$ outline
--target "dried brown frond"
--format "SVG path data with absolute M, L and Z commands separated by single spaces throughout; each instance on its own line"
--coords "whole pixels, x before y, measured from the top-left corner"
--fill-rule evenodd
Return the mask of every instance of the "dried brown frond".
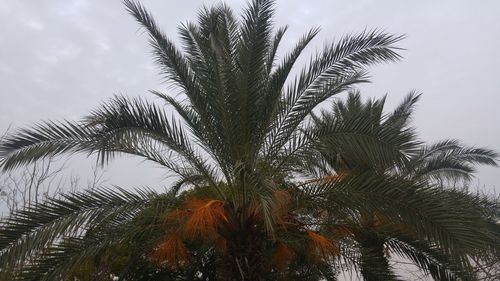
M 310 239 L 309 246 L 309 254 L 317 257 L 326 258 L 333 256 L 339 255 L 339 250 L 337 246 L 330 240 L 324 236 L 323 236 L 312 231 L 306 231 Z
M 380 214 L 375 214 L 373 217 L 372 225 L 375 227 L 379 227 L 387 224 L 391 222 L 384 216 Z
M 220 253 L 225 253 L 227 250 L 227 240 L 225 239 L 221 236 L 217 236 L 217 237 L 214 241 L 214 246 L 216 250 Z
M 277 242 L 276 247 L 276 249 L 272 257 L 271 262 L 278 272 L 285 272 L 287 269 L 290 263 L 293 259 L 295 257 L 295 253 L 294 252 L 289 246 L 282 242 Z
M 186 220 L 189 215 L 189 213 L 187 210 L 183 209 L 173 209 L 163 215 L 163 220 L 165 224 L 170 224 L 174 223 L 181 224 Z
M 195 239 L 197 238 L 214 240 L 217 236 L 217 227 L 222 223 L 228 221 L 224 207 L 222 202 L 218 200 L 204 199 L 192 199 L 185 202 L 184 209 L 189 210 L 189 215 L 183 227 L 183 233 L 187 239 Z
M 326 183 L 332 182 L 336 182 L 341 180 L 345 178 L 345 177 L 349 175 L 349 173 L 345 171 L 340 171 L 333 175 L 328 175 L 321 178 L 321 182 L 322 181 Z
M 166 235 L 164 239 L 154 248 L 150 254 L 150 258 L 153 263 L 159 266 L 163 266 L 165 265 L 170 268 L 173 269 L 187 265 L 189 261 L 186 250 L 183 243 L 177 234 L 178 233 L 171 233 Z
M 354 235 L 351 229 L 348 225 L 336 225 L 331 228 L 332 238 L 336 239 L 336 240 L 348 237 L 350 237 L 354 236 Z
M 289 206 L 291 201 L 291 197 L 289 193 L 287 191 L 283 190 L 276 190 L 273 194 L 273 199 L 272 212 L 273 218 L 276 224 L 283 226 L 287 223 L 288 219 Z
M 416 231 L 416 230 L 415 226 L 407 224 L 396 224 L 391 226 L 397 232 L 404 235 L 410 236 L 415 235 Z

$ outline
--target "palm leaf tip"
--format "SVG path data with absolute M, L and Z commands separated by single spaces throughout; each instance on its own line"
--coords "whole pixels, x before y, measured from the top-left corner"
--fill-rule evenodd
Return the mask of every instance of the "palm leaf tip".
M 93 134 L 91 130 L 83 126 L 80 123 L 67 121 L 63 122 L 46 121 L 37 124 L 31 128 L 22 129 L 6 137 L 0 143 L 0 164 L 4 170 L 9 170 L 19 166 L 29 164 L 41 159 L 58 155 L 67 152 L 88 152 L 92 151 L 93 144 L 92 139 Z

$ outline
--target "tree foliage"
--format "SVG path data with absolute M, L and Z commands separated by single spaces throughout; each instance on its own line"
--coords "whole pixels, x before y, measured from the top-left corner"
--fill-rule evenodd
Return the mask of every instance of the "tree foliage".
M 474 279 L 470 257 L 487 258 L 498 252 L 498 205 L 463 191 L 446 189 L 441 179 L 470 178 L 477 164 L 495 165 L 497 154 L 487 149 L 466 147 L 452 140 L 429 146 L 422 146 L 409 124 L 410 116 L 419 95 L 411 94 L 390 115 L 383 112 L 384 99 L 362 103 L 358 94 L 352 94 L 343 102 L 335 102 L 333 109 L 318 116 L 315 112 L 321 103 L 368 80 L 367 67 L 379 63 L 399 60 L 397 43 L 403 38 L 377 30 L 366 30 L 327 44 L 300 69 L 295 65 L 300 55 L 320 29 L 314 28 L 304 34 L 291 51 L 279 58 L 279 45 L 288 28 L 273 29 L 274 1 L 254 0 L 238 19 L 225 4 L 202 8 L 196 21 L 179 26 L 182 47 L 178 47 L 162 32 L 148 11 L 141 4 L 126 0 L 125 7 L 145 30 L 162 76 L 179 90 L 180 95 L 152 91 L 176 113 L 172 118 L 165 107 L 141 98 L 116 96 L 79 121 L 43 122 L 10 135 L 0 144 L 0 162 L 5 171 L 49 157 L 77 153 L 96 154 L 103 165 L 119 154 L 130 154 L 158 164 L 178 179 L 165 194 L 145 189 L 104 188 L 70 193 L 60 198 L 52 198 L 13 213 L 2 221 L 0 232 L 0 266 L 17 280 L 55 280 L 81 276 L 82 264 L 111 272 L 126 280 L 335 280 L 338 271 L 347 268 L 358 269 L 367 280 L 398 280 L 387 261 L 387 253 L 395 253 L 407 258 L 438 280 Z

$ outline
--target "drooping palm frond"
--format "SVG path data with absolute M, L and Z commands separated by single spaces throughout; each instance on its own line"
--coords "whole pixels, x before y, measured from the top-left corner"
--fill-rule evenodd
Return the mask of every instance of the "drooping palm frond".
M 352 175 L 340 180 L 306 186 L 304 190 L 308 196 L 316 197 L 315 204 L 330 211 L 333 220 L 348 218 L 359 221 L 359 216 L 371 216 L 375 213 L 383 214 L 386 219 L 392 223 L 398 224 L 403 223 L 410 226 L 415 230 L 413 234 L 415 239 L 436 245 L 452 257 L 459 268 L 468 268 L 468 255 L 480 255 L 479 249 L 486 251 L 499 240 L 499 234 L 490 228 L 496 224 L 484 214 L 480 203 L 481 199 L 469 194 L 459 191 L 442 190 L 436 187 L 429 187 L 396 177 L 381 176 L 377 174 L 369 173 L 364 175 Z
M 90 257 L 99 255 L 106 247 L 110 247 L 111 244 L 98 239 L 87 239 L 80 237 L 70 237 L 59 243 L 46 247 L 42 253 L 31 259 L 29 263 L 23 266 L 19 271 L 15 273 L 17 275 L 14 280 L 19 281 L 36 281 L 41 280 L 45 281 L 52 280 L 62 280 L 69 271 L 87 258 Z
M 81 267 L 81 263 L 91 259 L 98 260 L 104 254 L 110 251 L 116 250 L 117 246 L 131 246 L 143 248 L 149 248 L 148 244 L 134 245 L 138 241 L 144 241 L 146 237 L 156 236 L 159 229 L 153 224 L 161 218 L 158 214 L 175 205 L 175 197 L 168 195 L 158 195 L 151 198 L 140 208 L 125 208 L 119 214 L 111 213 L 95 224 L 85 225 L 80 233 L 61 236 L 58 240 L 53 243 L 46 244 L 42 250 L 31 255 L 27 262 L 14 270 L 15 280 L 66 280 L 71 272 Z M 141 254 L 149 249 L 145 249 L 134 253 L 140 255 L 134 260 L 141 260 Z
M 118 230 L 118 224 L 126 225 L 135 215 L 154 201 L 159 195 L 149 190 L 139 190 L 132 192 L 116 188 L 118 189 L 99 189 L 72 193 L 64 195 L 60 198 L 51 198 L 46 201 L 15 212 L 1 222 L 0 235 L 0 263 L 2 268 L 9 268 L 23 270 L 31 268 L 37 268 L 39 262 L 43 263 L 50 254 L 52 248 L 57 249 L 69 240 L 80 241 L 105 228 Z M 108 243 L 107 237 L 110 233 L 99 232 L 105 234 L 94 239 L 102 239 L 104 243 Z M 61 265 L 56 263 L 49 265 L 55 268 Z M 46 273 L 45 271 L 37 271 L 40 276 Z M 19 276 L 31 276 L 34 272 L 27 275 L 22 274 Z M 121 231 L 122 238 L 127 234 Z
M 193 143 L 192 136 L 185 132 L 184 126 L 174 120 L 169 121 L 163 109 L 139 99 L 132 100 L 121 97 L 117 97 L 96 110 L 84 120 L 84 124 L 96 128 L 111 144 L 105 148 L 105 152 L 113 153 L 114 151 L 136 153 L 140 155 L 151 151 L 159 157 L 152 157 L 174 172 L 178 172 L 182 166 L 172 161 L 181 161 L 186 168 L 190 168 L 205 177 L 207 183 L 214 185 L 218 181 L 219 171 L 214 161 L 202 159 L 201 154 Z M 171 159 L 167 159 L 161 155 L 174 151 L 175 155 L 169 155 Z
M 3 168 L 7 169 L 45 157 L 52 156 L 67 152 L 78 152 L 97 153 L 103 163 L 117 153 L 125 153 L 143 157 L 163 166 L 181 176 L 188 176 L 194 171 L 199 175 L 203 175 L 207 183 L 213 184 L 217 181 L 218 171 L 209 161 L 201 159 L 201 155 L 195 149 L 191 143 L 190 137 L 184 131 L 181 124 L 168 120 L 163 109 L 139 99 L 129 99 L 122 97 L 116 97 L 95 111 L 79 123 L 71 122 L 57 124 L 50 121 L 31 130 L 24 130 L 18 135 L 5 140 L 0 148 L 2 156 Z M 182 166 L 174 162 L 176 158 L 183 160 L 186 165 Z
M 490 149 L 477 147 L 469 147 L 462 144 L 458 141 L 453 139 L 449 139 L 422 147 L 418 152 L 411 160 L 415 169 L 411 172 L 416 178 L 420 178 L 424 180 L 469 180 L 473 178 L 477 165 L 483 165 L 498 166 L 498 162 L 499 154 Z
M 62 153 L 89 152 L 95 149 L 97 145 L 94 140 L 92 130 L 74 122 L 50 122 L 40 123 L 31 129 L 19 130 L 16 135 L 7 137 L 3 140 L 0 149 L 1 164 L 4 170 L 13 168 L 31 163 L 36 160 L 46 157 L 53 156 Z
M 472 277 L 467 271 L 462 270 L 460 265 L 456 266 L 445 252 L 438 248 L 434 248 L 426 243 L 419 242 L 412 239 L 405 239 L 404 235 L 397 235 L 397 238 L 391 238 L 386 240 L 385 243 L 389 250 L 400 257 L 408 259 L 420 268 L 425 273 L 431 275 L 436 280 L 451 280 L 449 281 L 462 279 L 466 280 Z

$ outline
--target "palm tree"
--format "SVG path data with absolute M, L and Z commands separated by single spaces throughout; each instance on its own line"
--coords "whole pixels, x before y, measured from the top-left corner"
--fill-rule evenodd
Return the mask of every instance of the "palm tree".
M 225 4 L 200 10 L 197 23 L 187 23 L 178 27 L 184 49 L 179 49 L 162 33 L 149 13 L 139 3 L 124 1 L 127 9 L 147 31 L 156 60 L 165 78 L 178 88 L 183 97 L 179 99 L 161 92 L 152 92 L 175 111 L 176 117 L 169 117 L 164 107 L 140 98 L 115 97 L 78 122 L 44 122 L 7 137 L 0 145 L 1 166 L 8 170 L 51 156 L 78 153 L 96 154 L 103 164 L 119 154 L 135 155 L 160 165 L 179 178 L 165 194 L 150 190 L 100 189 L 67 194 L 16 212 L 2 222 L 0 233 L 0 267 L 12 270 L 15 277 L 21 280 L 59 280 L 81 262 L 121 245 L 143 246 L 148 252 L 144 259 L 155 264 L 174 280 L 198 279 L 206 280 L 211 273 L 221 280 L 265 280 L 283 278 L 291 280 L 334 280 L 336 270 L 346 261 L 357 261 L 358 254 L 342 244 L 351 233 L 343 228 L 338 219 L 359 220 L 379 213 L 393 225 L 405 223 L 417 227 L 419 239 L 459 258 L 498 241 L 498 234 L 471 196 L 452 196 L 423 182 L 388 174 L 365 173 L 308 180 L 302 174 L 315 178 L 312 169 L 304 169 L 305 163 L 315 163 L 318 140 L 326 135 L 311 127 L 312 113 L 320 103 L 367 80 L 366 67 L 376 63 L 399 60 L 396 44 L 402 38 L 376 30 L 345 36 L 339 41 L 329 44 L 292 78 L 291 73 L 297 59 L 320 29 L 314 28 L 304 34 L 290 52 L 278 59 L 278 48 L 287 28 L 273 29 L 274 1 L 255 0 L 245 9 L 239 21 Z M 355 147 L 373 149 L 372 157 L 394 162 L 401 168 L 407 164 L 402 153 L 380 148 L 367 139 Z M 467 272 L 466 261 L 443 263 L 439 267 L 451 275 Z M 405 150 L 416 150 L 417 146 L 404 140 L 397 140 Z M 348 138 L 350 133 L 338 133 L 337 138 Z
M 453 202 L 457 196 L 478 204 L 477 211 L 494 210 L 493 213 L 482 214 L 485 218 L 491 220 L 494 227 L 494 220 L 499 218 L 498 207 L 487 200 L 472 196 L 458 190 L 448 188 L 461 181 L 469 181 L 473 176 L 476 165 L 483 164 L 497 166 L 498 154 L 488 149 L 463 146 L 458 140 L 446 140 L 430 145 L 425 145 L 416 141 L 416 136 L 410 123 L 414 107 L 420 96 L 414 92 L 410 93 L 394 111 L 388 114 L 384 113 L 385 98 L 363 102 L 359 91 L 351 91 L 345 101 L 335 100 L 330 110 L 324 110 L 321 115 L 314 117 L 316 129 L 322 132 L 316 147 L 318 156 L 313 157 L 317 177 L 363 174 L 368 171 L 381 175 L 394 175 L 403 179 L 442 189 L 441 194 L 443 200 L 447 197 Z M 484 243 L 482 252 L 463 250 L 456 252 L 452 247 L 445 250 L 439 245 L 432 245 L 433 240 L 416 239 L 418 226 L 410 224 L 406 221 L 396 224 L 385 219 L 386 214 L 377 212 L 356 221 L 344 218 L 338 218 L 344 223 L 343 227 L 351 233 L 350 238 L 359 246 L 361 272 L 365 280 L 388 280 L 397 278 L 389 265 L 388 257 L 389 253 L 395 253 L 412 261 L 438 280 L 445 280 L 454 278 L 447 269 L 468 267 L 471 257 L 477 255 L 488 258 L 485 254 L 491 250 L 490 245 Z M 471 233 L 468 224 L 454 230 Z M 462 272 L 462 278 L 468 278 L 467 272 Z M 498 225 L 494 231 L 498 239 Z M 379 196 L 374 189 L 372 196 Z

